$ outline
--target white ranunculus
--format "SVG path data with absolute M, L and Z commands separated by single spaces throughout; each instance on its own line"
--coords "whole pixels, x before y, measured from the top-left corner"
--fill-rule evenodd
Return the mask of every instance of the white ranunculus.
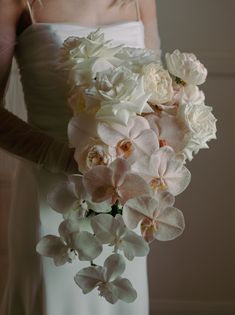
M 184 105 L 180 106 L 178 114 L 179 119 L 183 121 L 186 125 L 188 129 L 188 133 L 186 134 L 185 139 L 186 144 L 183 150 L 183 155 L 191 161 L 193 157 L 193 153 L 198 153 L 199 150 L 203 148 L 208 148 L 207 142 L 213 139 L 216 139 L 216 119 L 212 113 L 212 107 L 206 106 L 203 102 L 201 105 L 197 105 L 191 103 Z
M 123 47 L 116 55 L 116 56 L 122 60 L 124 66 L 128 67 L 130 69 L 134 72 L 137 73 L 141 73 L 143 65 L 146 65 L 152 62 L 155 62 L 160 59 L 160 56 L 156 54 L 156 52 L 152 50 L 144 48 Z
M 166 57 L 165 55 L 167 67 L 170 73 L 176 77 L 180 79 L 187 84 L 198 85 L 202 84 L 205 82 L 207 75 L 207 70 L 202 63 L 198 60 L 194 54 L 188 53 L 182 53 L 178 50 L 175 50 L 172 54 L 166 53 Z
M 200 90 L 197 86 L 193 85 L 185 85 L 181 90 L 178 97 L 178 101 L 179 105 L 186 105 L 189 103 L 193 103 L 194 105 L 198 105 L 202 104 L 205 100 L 205 96 L 203 91 Z
M 172 79 L 171 78 L 168 71 L 164 69 L 163 68 L 160 62 L 156 63 L 150 63 L 150 64 L 143 66 L 142 72 L 144 76 L 144 88 L 146 92 L 150 92 L 151 94 L 150 98 L 149 99 L 150 102 L 155 105 L 164 103 L 168 102 L 172 99 L 173 95 Z
M 90 293 L 93 289 L 97 287 L 100 293 L 100 296 L 103 296 L 109 303 L 114 304 L 119 300 L 129 303 L 133 302 L 136 298 L 137 294 L 135 290 L 128 279 L 122 278 L 120 277 L 123 273 L 125 269 L 125 263 L 124 259 L 121 255 L 117 254 L 113 254 L 105 260 L 103 267 L 99 266 L 95 266 L 84 268 L 77 273 L 74 279 L 76 283 L 82 290 L 84 294 Z

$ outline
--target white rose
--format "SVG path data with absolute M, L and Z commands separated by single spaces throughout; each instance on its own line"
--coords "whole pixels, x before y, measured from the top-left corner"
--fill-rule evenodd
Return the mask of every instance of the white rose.
M 99 71 L 105 70 L 112 67 L 115 65 L 120 63 L 119 59 L 114 56 L 124 45 L 120 45 L 115 47 L 111 46 L 110 41 L 105 41 L 104 36 L 100 29 L 99 29 L 94 32 L 90 33 L 87 38 L 85 37 L 80 38 L 78 37 L 71 37 L 65 40 L 61 52 L 61 56 L 60 60 L 65 68 L 71 70 L 70 79 L 72 82 L 78 85 L 90 85 L 92 79 L 96 76 L 96 72 Z
M 96 82 L 96 87 L 101 99 L 101 107 L 96 114 L 96 118 L 103 121 L 111 122 L 115 122 L 126 125 L 130 117 L 137 114 L 141 114 L 143 112 L 152 112 L 152 109 L 147 102 L 151 93 L 146 93 L 144 89 L 143 78 L 130 70 L 121 66 L 114 69 L 110 69 L 103 72 L 97 73 Z
M 190 53 L 182 53 L 178 50 L 175 50 L 172 54 L 166 53 L 166 57 L 165 55 L 167 67 L 170 73 L 176 77 L 180 79 L 185 83 L 195 85 L 199 85 L 204 83 L 206 79 L 207 75 L 207 70 L 202 63 L 198 60 L 197 59 L 195 55 Z
M 193 103 L 195 105 L 199 105 L 205 102 L 205 96 L 203 91 L 199 90 L 199 89 L 197 86 L 193 85 L 185 85 L 181 90 L 179 94 L 179 98 L 178 101 L 179 105 L 185 105 L 189 103 Z
M 143 67 L 142 72 L 144 76 L 144 87 L 146 92 L 150 92 L 151 94 L 149 101 L 155 105 L 164 103 L 168 102 L 172 99 L 173 95 L 172 79 L 171 78 L 168 71 L 164 69 L 163 68 L 160 62 L 158 63 L 151 63 Z
M 213 139 L 216 139 L 216 119 L 212 113 L 212 107 L 206 106 L 205 104 L 197 105 L 190 103 L 185 105 L 180 106 L 178 116 L 179 120 L 183 121 L 183 123 L 187 126 L 188 130 L 185 137 L 185 146 L 183 150 L 183 155 L 191 161 L 193 157 L 193 153 L 197 153 L 202 148 L 208 148 L 207 142 Z

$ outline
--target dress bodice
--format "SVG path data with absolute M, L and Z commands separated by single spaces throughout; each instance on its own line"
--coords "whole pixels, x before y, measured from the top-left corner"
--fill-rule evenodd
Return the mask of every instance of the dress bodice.
M 37 127 L 60 140 L 67 140 L 67 124 L 72 114 L 68 104 L 68 97 L 69 87 L 67 83 L 68 73 L 58 66 L 58 60 L 60 48 L 67 37 L 72 36 L 84 37 L 96 29 L 75 24 L 61 23 L 35 23 L 30 26 L 19 36 L 16 49 L 16 57 L 20 72 L 29 123 Z M 123 44 L 127 46 L 140 48 L 144 48 L 144 28 L 141 21 L 135 21 L 118 24 L 106 25 L 101 28 L 105 35 L 105 39 L 109 40 L 112 39 L 114 44 Z

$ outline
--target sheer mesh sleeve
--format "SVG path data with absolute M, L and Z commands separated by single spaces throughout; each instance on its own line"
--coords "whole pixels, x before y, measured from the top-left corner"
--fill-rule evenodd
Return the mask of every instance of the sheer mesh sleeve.
M 37 163 L 38 167 L 43 167 L 53 172 L 59 172 L 68 173 L 77 172 L 77 168 L 75 160 L 73 158 L 74 150 L 69 148 L 67 143 L 63 143 L 56 140 L 52 137 L 34 127 L 29 125 L 1 106 L 0 111 L 0 147 L 9 152 L 19 157 Z

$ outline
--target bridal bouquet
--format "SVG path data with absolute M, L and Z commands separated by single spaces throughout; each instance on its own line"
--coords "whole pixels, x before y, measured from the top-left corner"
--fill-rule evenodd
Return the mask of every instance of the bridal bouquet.
M 63 215 L 64 220 L 59 227 L 59 236 L 49 235 L 42 238 L 37 246 L 37 251 L 42 255 L 52 257 L 56 266 L 70 263 L 77 259 L 90 262 L 89 266 L 78 271 L 74 279 L 85 295 L 97 287 L 101 296 L 111 303 L 116 303 L 119 299 L 129 303 L 136 299 L 137 294 L 130 281 L 122 276 L 127 261 L 132 261 L 135 257 L 146 256 L 149 252 L 149 244 L 155 239 L 162 241 L 175 239 L 183 232 L 185 223 L 182 212 L 174 207 L 175 196 L 183 192 L 189 184 L 191 176 L 185 165 L 202 148 L 208 148 L 207 141 L 216 138 L 216 120 L 212 113 L 212 108 L 204 104 L 205 96 L 198 86 L 206 81 L 207 71 L 194 55 L 176 50 L 171 54 L 166 54 L 166 70 L 151 50 L 112 45 L 111 41 L 105 41 L 103 33 L 99 29 L 85 38 L 71 37 L 66 40 L 61 51 L 61 62 L 69 74 L 69 79 L 72 87 L 69 102 L 74 114 L 68 126 L 68 135 L 71 146 L 75 148 L 75 157 L 80 173 L 69 176 L 68 181 L 58 184 L 48 196 L 50 206 Z M 95 260 L 102 252 L 105 245 L 111 249 L 101 266 Z

